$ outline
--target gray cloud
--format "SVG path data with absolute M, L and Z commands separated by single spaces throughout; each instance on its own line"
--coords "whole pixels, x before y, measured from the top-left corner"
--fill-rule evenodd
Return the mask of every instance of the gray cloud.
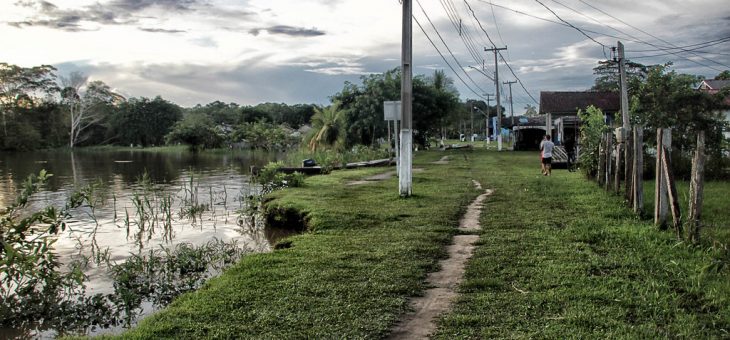
M 324 35 L 326 34 L 324 31 L 318 30 L 315 27 L 310 29 L 285 25 L 276 25 L 266 28 L 256 28 L 249 30 L 249 33 L 256 36 L 262 31 L 266 31 L 270 34 L 276 34 L 292 36 L 299 37 L 311 37 Z
M 11 26 L 22 28 L 28 26 L 41 26 L 69 31 L 76 31 L 91 30 L 82 26 L 84 22 L 108 25 L 132 24 L 138 21 L 137 14 L 147 9 L 155 7 L 170 11 L 184 12 L 193 11 L 195 5 L 202 4 L 200 0 L 115 0 L 106 4 L 97 3 L 78 9 L 61 9 L 53 3 L 42 0 L 30 1 L 16 1 L 15 6 L 34 8 L 38 11 L 36 16 L 26 20 L 7 23 Z
M 169 10 L 184 11 L 190 10 L 201 1 L 198 0 L 113 0 L 108 6 L 108 7 L 129 12 L 138 12 L 151 7 L 158 7 Z
M 184 33 L 188 31 L 184 30 L 170 29 L 152 28 L 149 28 L 139 27 L 138 29 L 142 31 L 153 33 L 168 33 L 172 34 L 179 33 Z

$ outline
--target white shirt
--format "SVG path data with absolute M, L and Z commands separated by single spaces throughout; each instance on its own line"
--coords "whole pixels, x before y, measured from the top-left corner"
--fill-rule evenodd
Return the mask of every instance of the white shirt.
M 543 140 L 540 145 L 540 149 L 543 150 L 543 158 L 551 158 L 552 156 L 552 152 L 554 147 L 554 143 L 548 140 Z

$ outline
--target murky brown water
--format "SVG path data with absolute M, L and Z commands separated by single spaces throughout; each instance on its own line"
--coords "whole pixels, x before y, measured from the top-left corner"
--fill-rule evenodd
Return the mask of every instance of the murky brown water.
M 211 153 L 191 154 L 186 152 L 102 151 L 78 151 L 74 152 L 43 152 L 0 154 L 0 207 L 5 207 L 12 203 L 23 180 L 30 174 L 44 169 L 53 174 L 44 191 L 33 196 L 31 210 L 51 205 L 63 207 L 71 192 L 91 183 L 101 183 L 99 199 L 94 208 L 86 207 L 73 210 L 68 230 L 59 235 L 54 247 L 63 262 L 68 261 L 79 254 L 90 255 L 97 251 L 108 251 L 110 261 L 121 262 L 133 254 L 139 254 L 161 247 L 171 247 L 178 243 L 203 244 L 215 238 L 226 242 L 236 240 L 242 247 L 255 252 L 268 250 L 275 235 L 249 223 L 240 223 L 238 219 L 251 220 L 240 213 L 243 206 L 242 198 L 254 193 L 259 189 L 250 182 L 249 169 L 251 165 L 263 165 L 276 158 L 273 154 L 241 151 L 226 153 Z M 87 293 L 112 293 L 112 283 L 105 268 L 92 266 L 86 273 L 89 277 Z M 11 330 L 0 330 L 0 337 L 13 336 Z M 190 213 L 191 206 L 201 207 L 198 212 Z

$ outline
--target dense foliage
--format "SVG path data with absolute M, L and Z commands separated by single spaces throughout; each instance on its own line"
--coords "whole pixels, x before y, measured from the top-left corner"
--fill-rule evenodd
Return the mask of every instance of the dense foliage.
M 728 176 L 728 142 L 723 133 L 728 131 L 729 125 L 726 116 L 729 109 L 727 104 L 730 97 L 730 88 L 726 88 L 716 93 L 710 93 L 698 90 L 698 86 L 704 77 L 678 73 L 671 69 L 671 64 L 646 66 L 638 63 L 627 62 L 628 91 L 630 100 L 630 114 L 631 124 L 644 127 L 644 142 L 648 151 L 656 147 L 656 128 L 672 128 L 672 158 L 675 175 L 681 178 L 688 178 L 690 174 L 692 153 L 694 151 L 698 131 L 705 131 L 707 152 L 710 157 L 706 166 L 706 173 L 709 178 L 722 178 Z M 619 91 L 617 62 L 608 61 L 600 63 L 593 71 L 597 76 L 592 90 Z M 723 71 L 714 79 L 724 79 L 730 75 L 730 71 Z M 654 162 L 646 162 L 648 171 L 653 171 Z
M 344 88 L 332 97 L 333 102 L 339 103 L 339 108 L 344 111 L 346 131 L 346 145 L 350 146 L 358 144 L 367 145 L 374 145 L 377 138 L 387 137 L 387 125 L 383 117 L 383 101 L 400 100 L 401 70 L 396 68 L 381 74 L 373 74 L 360 77 L 363 84 L 357 85 L 346 81 Z M 449 115 L 459 113 L 459 95 L 447 77 L 437 71 L 433 76 L 429 77 L 421 75 L 413 77 L 413 118 L 414 142 L 424 145 L 430 136 L 439 136 Z

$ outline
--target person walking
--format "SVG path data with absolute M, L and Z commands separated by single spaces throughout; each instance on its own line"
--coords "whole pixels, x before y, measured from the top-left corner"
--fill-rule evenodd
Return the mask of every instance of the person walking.
M 551 176 L 551 170 L 552 152 L 555 144 L 551 140 L 551 136 L 546 134 L 542 141 L 540 144 L 540 149 L 542 152 L 542 162 L 541 166 L 542 168 L 542 172 L 544 176 Z

